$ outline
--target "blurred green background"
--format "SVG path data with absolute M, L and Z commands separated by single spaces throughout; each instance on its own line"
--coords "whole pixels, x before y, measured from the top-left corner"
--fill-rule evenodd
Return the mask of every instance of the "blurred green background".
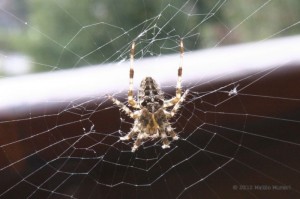
M 184 38 L 185 45 L 188 51 L 204 48 L 209 48 L 224 45 L 253 41 L 298 34 L 300 29 L 298 23 L 300 19 L 300 0 L 274 0 L 270 1 L 264 0 L 229 0 L 225 1 L 209 0 L 188 1 L 170 0 L 129 0 L 125 1 L 115 0 L 88 0 L 84 1 L 64 0 L 29 0 L 25 1 L 15 0 L 2 0 L 0 4 L 0 42 L 1 66 L 0 75 L 5 76 L 34 72 L 58 70 L 66 68 L 72 68 L 110 62 L 116 62 L 128 59 L 130 43 L 138 37 L 137 57 L 156 56 L 169 53 L 178 52 L 178 38 Z M 25 69 L 21 67 L 20 72 L 15 72 L 11 69 L 19 65 L 18 58 L 25 63 Z

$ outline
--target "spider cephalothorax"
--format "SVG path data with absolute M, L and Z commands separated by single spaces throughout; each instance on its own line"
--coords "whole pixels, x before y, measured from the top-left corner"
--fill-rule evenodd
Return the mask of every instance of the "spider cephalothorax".
M 130 79 L 128 95 L 128 102 L 131 107 L 139 110 L 133 112 L 125 105 L 113 97 L 109 96 L 115 104 L 129 116 L 135 120 L 133 126 L 128 134 L 119 139 L 124 140 L 135 139 L 135 142 L 132 148 L 133 153 L 141 144 L 143 140 L 152 139 L 160 137 L 163 143 L 162 148 L 170 148 L 169 143 L 168 136 L 171 136 L 173 140 L 177 140 L 178 138 L 177 134 L 175 133 L 168 120 L 170 118 L 174 116 L 180 107 L 181 104 L 184 100 L 188 92 L 188 89 L 182 96 L 181 93 L 182 62 L 183 56 L 183 43 L 181 40 L 180 45 L 181 57 L 181 61 L 180 65 L 178 69 L 178 77 L 176 89 L 176 96 L 169 100 L 165 100 L 162 92 L 155 80 L 151 77 L 147 77 L 142 80 L 138 93 L 138 103 L 133 97 L 133 79 L 134 73 L 133 66 L 133 62 L 135 43 L 133 42 L 131 49 L 130 57 L 131 62 L 130 67 Z M 167 111 L 166 108 L 174 106 L 171 111 Z

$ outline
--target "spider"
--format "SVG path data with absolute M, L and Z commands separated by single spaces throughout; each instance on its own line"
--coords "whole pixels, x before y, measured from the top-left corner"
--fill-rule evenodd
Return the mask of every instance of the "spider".
M 174 140 L 178 140 L 179 138 L 168 120 L 174 116 L 179 109 L 182 103 L 185 99 L 188 93 L 187 89 L 182 96 L 181 79 L 182 81 L 182 66 L 184 50 L 182 39 L 180 42 L 180 64 L 178 70 L 178 78 L 176 88 L 176 96 L 168 100 L 165 101 L 163 93 L 155 80 L 151 77 L 145 77 L 141 82 L 138 92 L 138 101 L 135 100 L 133 96 L 133 83 L 134 71 L 133 66 L 135 46 L 135 42 L 132 43 L 130 54 L 129 90 L 128 93 L 128 104 L 133 108 L 138 110 L 132 111 L 123 103 L 111 96 L 108 96 L 113 102 L 115 104 L 130 117 L 134 120 L 133 126 L 128 134 L 120 138 L 120 140 L 125 140 L 136 139 L 132 148 L 132 152 L 135 152 L 144 140 L 159 138 L 160 137 L 163 143 L 162 148 L 164 149 L 170 147 L 168 137 L 169 135 Z M 168 112 L 166 108 L 170 107 L 174 107 Z

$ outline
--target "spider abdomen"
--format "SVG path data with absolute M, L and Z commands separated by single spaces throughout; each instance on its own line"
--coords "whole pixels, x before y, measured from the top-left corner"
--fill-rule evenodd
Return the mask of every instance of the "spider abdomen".
M 155 80 L 151 77 L 146 77 L 141 81 L 140 88 L 138 93 L 138 97 L 140 106 L 146 108 L 149 112 L 153 113 L 163 106 L 163 103 L 164 97 L 162 92 Z

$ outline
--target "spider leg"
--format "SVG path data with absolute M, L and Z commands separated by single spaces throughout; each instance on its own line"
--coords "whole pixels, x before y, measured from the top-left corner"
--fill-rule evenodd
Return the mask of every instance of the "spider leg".
M 166 100 L 164 103 L 164 107 L 168 107 L 172 106 L 178 102 L 180 100 L 182 91 L 181 83 L 182 81 L 182 71 L 183 59 L 184 49 L 183 42 L 181 39 L 180 44 L 180 64 L 178 70 L 178 78 L 176 88 L 176 96 L 170 99 L 171 100 Z
M 189 91 L 190 90 L 186 90 L 185 92 L 181 97 L 178 102 L 174 105 L 173 109 L 169 112 L 168 111 L 164 111 L 165 115 L 169 118 L 173 117 L 179 109 L 182 103 L 185 99 Z
M 143 133 L 140 132 L 138 135 L 136 140 L 132 148 L 132 152 L 135 152 L 141 144 L 143 139 L 144 139 L 144 137 Z
M 162 147 L 163 149 L 170 148 L 169 144 L 170 144 L 169 140 L 168 140 L 166 132 L 162 129 L 160 130 L 161 138 L 163 143 Z
M 135 42 L 133 42 L 131 47 L 130 56 L 130 63 L 129 82 L 128 100 L 128 103 L 134 108 L 139 108 L 139 106 L 135 99 L 134 100 L 133 93 L 133 83 L 134 71 L 133 67 L 134 55 L 135 46 Z
M 120 140 L 129 140 L 133 138 L 133 136 L 135 136 L 139 131 L 139 129 L 137 125 L 137 123 L 136 121 L 134 125 L 128 134 L 122 137 L 120 137 Z
M 171 136 L 173 140 L 178 140 L 179 138 L 173 129 L 170 124 L 167 124 L 166 128 L 166 132 Z
M 132 148 L 132 152 L 135 152 L 141 144 L 143 139 L 144 139 L 144 134 L 140 132 L 140 127 L 137 121 L 135 121 L 134 125 L 130 132 L 126 135 L 122 137 L 120 137 L 120 140 L 127 140 L 131 139 L 137 134 L 138 134 L 137 138 Z
M 127 106 L 118 100 L 113 97 L 109 95 L 108 98 L 112 100 L 114 104 L 116 104 L 120 109 L 120 110 L 124 111 L 127 115 L 134 119 L 138 117 L 139 111 L 132 112 Z

